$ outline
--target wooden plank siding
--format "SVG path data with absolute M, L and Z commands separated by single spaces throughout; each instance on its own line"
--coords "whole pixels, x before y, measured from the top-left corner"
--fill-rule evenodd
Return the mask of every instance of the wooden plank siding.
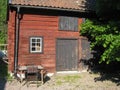
M 10 19 L 9 17 L 8 28 L 8 42 L 7 40 L 8 44 L 8 59 L 9 63 L 8 68 L 9 71 L 13 71 L 14 67 L 14 50 L 15 42 L 14 44 L 15 40 L 15 11 L 10 11 L 9 13 Z
M 59 38 L 79 38 L 79 30 L 78 32 L 64 31 L 60 31 L 59 28 L 59 16 L 40 15 L 31 14 L 23 14 L 21 21 L 20 19 L 19 43 L 18 61 L 18 65 L 35 64 L 39 65 L 40 64 L 44 66 L 48 71 L 49 72 L 55 72 L 56 70 L 56 39 Z M 11 71 L 13 71 L 14 65 L 14 51 L 15 29 L 15 12 L 11 12 L 11 10 L 9 16 L 10 19 L 8 23 L 8 40 L 9 46 L 8 44 L 9 60 L 9 64 L 10 62 L 9 69 Z M 30 43 L 30 37 L 32 37 L 33 36 L 42 36 L 43 38 L 43 53 L 39 54 L 40 53 L 30 53 L 29 45 Z M 80 17 L 78 23 L 79 24 L 80 24 L 82 19 Z

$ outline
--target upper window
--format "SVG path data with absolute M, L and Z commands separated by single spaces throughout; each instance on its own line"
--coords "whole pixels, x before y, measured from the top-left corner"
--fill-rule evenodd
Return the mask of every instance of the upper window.
M 65 30 L 74 31 L 78 31 L 78 18 L 77 17 L 73 17 L 61 16 L 59 19 L 59 30 Z
M 33 53 L 42 53 L 43 49 L 42 50 L 43 46 L 43 38 L 41 37 L 31 37 L 30 40 L 30 52 Z

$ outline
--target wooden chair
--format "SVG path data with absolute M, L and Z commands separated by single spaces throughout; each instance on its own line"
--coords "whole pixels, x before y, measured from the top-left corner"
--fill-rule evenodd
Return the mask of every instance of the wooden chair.
M 35 81 L 37 81 L 37 85 L 38 87 L 39 75 L 38 67 L 34 65 L 28 65 L 27 67 L 26 74 L 27 86 Z

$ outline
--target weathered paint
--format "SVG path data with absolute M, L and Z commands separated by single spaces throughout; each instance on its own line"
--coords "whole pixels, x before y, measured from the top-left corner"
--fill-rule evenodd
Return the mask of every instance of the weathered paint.
M 56 70 L 56 39 L 59 38 L 76 38 L 76 39 L 80 38 L 79 34 L 79 30 L 78 32 L 68 31 L 60 31 L 59 28 L 59 16 L 52 15 L 54 16 L 49 15 L 27 14 L 23 14 L 21 19 L 20 21 L 19 38 L 18 61 L 18 65 L 35 64 L 40 65 L 40 64 L 44 66 L 47 70 L 47 71 L 51 72 L 55 72 Z M 14 50 L 15 44 L 14 46 L 15 38 L 15 11 L 13 10 L 14 11 L 9 10 L 9 14 L 8 29 L 8 47 L 9 67 L 9 71 L 13 71 L 14 67 Z M 33 36 L 42 36 L 43 38 L 43 53 L 33 53 L 35 54 L 30 53 L 29 46 L 30 40 L 28 39 Z M 79 17 L 78 25 L 82 23 L 82 19 L 80 18 Z

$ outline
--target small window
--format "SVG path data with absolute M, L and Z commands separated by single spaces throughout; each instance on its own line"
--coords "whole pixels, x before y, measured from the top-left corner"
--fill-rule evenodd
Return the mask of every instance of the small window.
M 78 18 L 77 17 L 73 17 L 61 16 L 59 19 L 59 30 L 65 30 L 72 31 L 76 31 L 77 33 L 78 29 Z
M 33 53 L 42 53 L 42 52 L 43 48 L 42 50 L 43 46 L 43 38 L 41 37 L 31 37 L 30 40 L 30 52 Z

